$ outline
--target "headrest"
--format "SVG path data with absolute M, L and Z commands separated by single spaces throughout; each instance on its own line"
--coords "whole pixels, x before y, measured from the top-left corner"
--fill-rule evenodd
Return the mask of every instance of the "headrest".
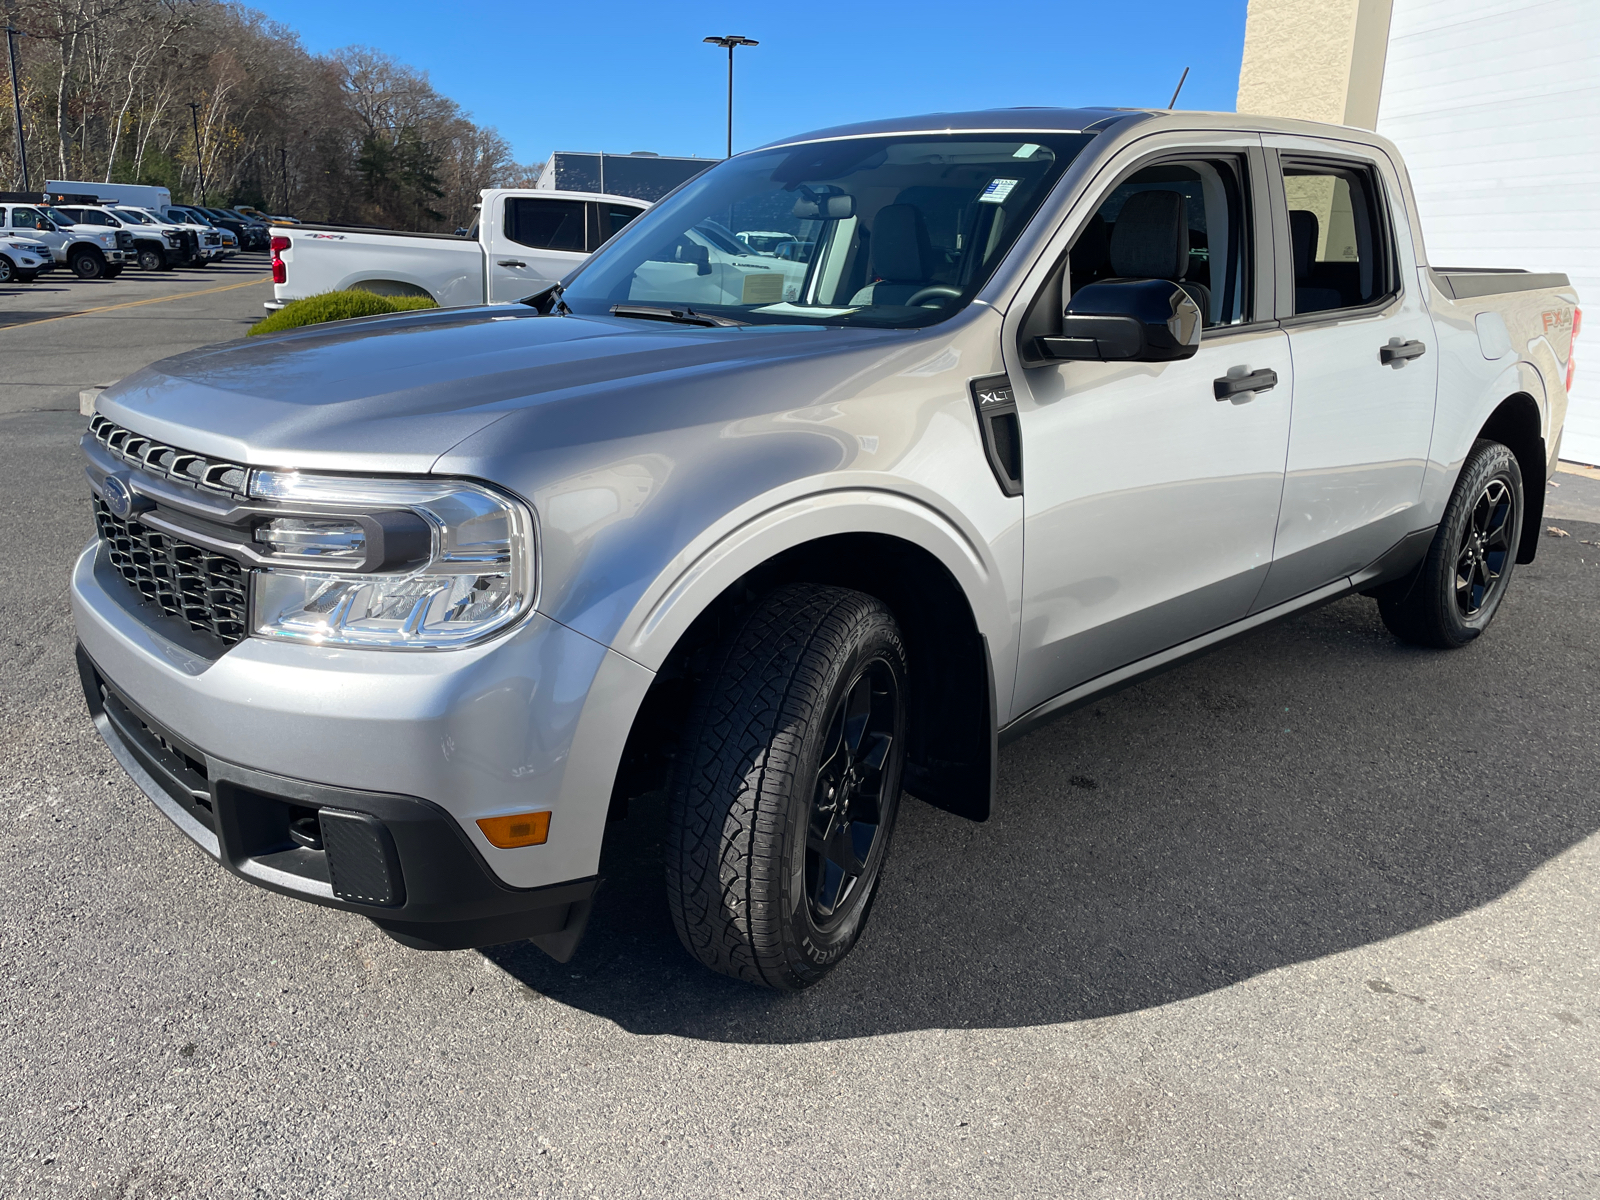
M 1320 223 L 1316 214 L 1308 210 L 1290 210 L 1289 216 L 1293 253 L 1294 273 L 1296 280 L 1305 279 L 1311 271 L 1320 235 Z
M 1111 267 L 1116 276 L 1124 278 L 1157 278 L 1177 281 L 1187 274 L 1189 253 L 1186 201 L 1182 193 L 1170 190 L 1154 190 L 1134 193 L 1125 201 L 1115 221 L 1109 247 Z
M 892 204 L 880 209 L 873 224 L 871 253 L 874 273 L 884 281 L 919 282 L 927 279 L 932 256 L 931 243 L 920 209 L 910 204 Z

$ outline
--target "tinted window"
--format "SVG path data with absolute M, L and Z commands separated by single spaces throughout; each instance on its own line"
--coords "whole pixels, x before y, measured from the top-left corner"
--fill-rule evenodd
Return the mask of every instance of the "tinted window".
M 40 215 L 35 209 L 19 207 L 12 210 L 12 227 L 36 229 L 40 227 Z
M 533 248 L 585 252 L 585 204 L 580 201 L 526 198 L 509 198 L 506 203 L 504 235 L 516 243 Z
M 1292 248 L 1296 315 L 1370 305 L 1394 289 L 1392 263 L 1375 181 L 1370 168 L 1351 164 L 1299 163 L 1285 159 L 1283 166 Z
M 1185 287 L 1200 306 L 1207 326 L 1235 324 L 1248 320 L 1249 245 L 1247 211 L 1239 161 L 1230 159 L 1158 164 L 1140 170 L 1111 190 L 1073 245 L 1070 262 L 1072 292 L 1099 280 L 1120 277 L 1146 277 L 1156 273 Z
M 642 210 L 627 206 L 612 204 L 607 204 L 602 206 L 606 216 L 607 226 L 603 232 L 606 237 L 613 235 L 623 228 L 636 217 Z

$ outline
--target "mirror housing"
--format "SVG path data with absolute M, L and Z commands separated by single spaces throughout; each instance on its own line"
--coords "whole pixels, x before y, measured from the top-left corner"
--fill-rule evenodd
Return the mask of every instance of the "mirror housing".
M 1171 361 L 1191 357 L 1200 345 L 1203 316 L 1193 297 L 1180 285 L 1164 279 L 1113 279 L 1087 285 L 1072 296 L 1064 310 L 1060 334 L 1036 338 L 1036 351 L 1041 358 L 1053 361 Z

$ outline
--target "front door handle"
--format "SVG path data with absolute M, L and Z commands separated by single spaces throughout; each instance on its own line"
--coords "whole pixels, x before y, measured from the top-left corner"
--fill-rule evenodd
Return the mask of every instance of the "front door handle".
M 1404 365 L 1406 361 L 1420 357 L 1426 352 L 1426 344 L 1417 340 L 1403 340 L 1394 336 L 1386 345 L 1379 347 L 1380 362 L 1398 369 Z
M 1268 391 L 1278 384 L 1278 377 L 1275 371 L 1270 369 L 1261 369 L 1247 374 L 1236 376 L 1231 375 L 1216 379 L 1214 383 L 1214 393 L 1217 400 L 1225 400 L 1242 393 Z
M 523 261 L 519 260 L 498 260 L 497 265 L 503 267 L 525 268 L 527 264 Z

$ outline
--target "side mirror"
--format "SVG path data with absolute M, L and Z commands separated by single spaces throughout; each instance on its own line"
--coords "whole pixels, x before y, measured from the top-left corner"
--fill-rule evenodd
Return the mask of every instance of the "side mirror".
M 696 275 L 701 276 L 711 275 L 712 271 L 708 247 L 685 241 L 679 247 L 679 260 L 685 262 L 691 262 L 696 264 Z
M 1203 320 L 1199 306 L 1187 291 L 1171 281 L 1158 279 L 1118 279 L 1089 284 L 1072 296 L 1063 313 L 1061 334 L 1036 338 L 1038 356 L 1048 360 L 1129 361 L 1170 361 L 1191 357 L 1199 347 Z

